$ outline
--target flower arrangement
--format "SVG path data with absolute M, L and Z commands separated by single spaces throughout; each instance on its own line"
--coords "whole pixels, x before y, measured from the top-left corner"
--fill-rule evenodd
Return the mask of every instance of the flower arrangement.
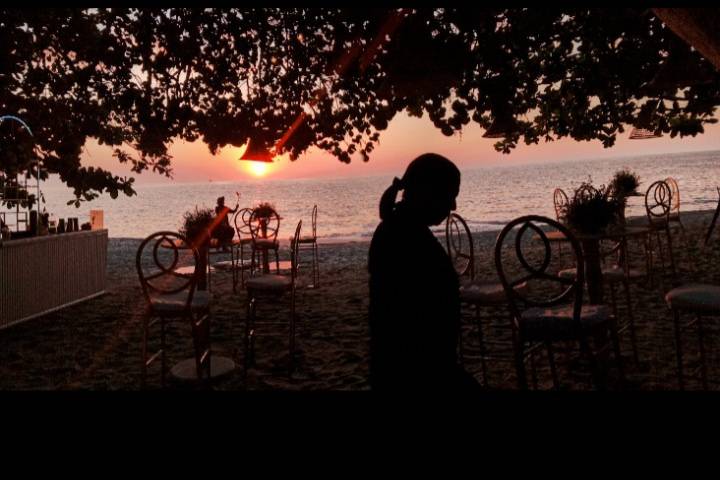
M 640 179 L 638 175 L 627 168 L 624 168 L 616 172 L 610 183 L 610 188 L 614 197 L 618 198 L 627 196 L 633 194 L 638 194 L 637 189 L 640 184 Z
M 254 209 L 255 214 L 259 217 L 264 217 L 266 218 L 272 216 L 275 212 L 274 205 L 268 202 L 260 202 Z
M 214 220 L 215 215 L 212 209 L 208 208 L 199 208 L 196 206 L 194 210 L 189 210 L 183 214 L 183 224 L 179 232 L 189 240 L 197 239 L 201 239 L 208 236 L 208 228 Z
M 575 191 L 583 193 L 574 195 L 567 205 L 567 215 L 566 217 L 568 225 L 582 233 L 591 234 L 597 234 L 603 232 L 609 226 L 617 222 L 619 213 L 619 201 L 611 195 L 612 189 L 603 185 L 598 189 L 592 188 L 588 183 L 584 183 Z

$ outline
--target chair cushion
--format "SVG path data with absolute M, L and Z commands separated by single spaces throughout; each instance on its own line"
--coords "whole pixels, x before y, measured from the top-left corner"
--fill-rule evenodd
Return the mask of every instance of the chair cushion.
M 690 284 L 675 288 L 668 292 L 665 297 L 666 302 L 669 308 L 681 310 L 688 310 L 696 312 L 716 312 L 720 311 L 720 286 L 705 284 Z
M 253 242 L 253 243 L 256 247 L 261 248 L 273 249 L 277 249 L 279 245 L 279 242 L 275 239 L 258 239 Z
M 299 243 L 314 243 L 316 242 L 316 238 L 311 236 L 300 236 L 298 240 Z M 289 239 L 291 244 L 294 239 L 293 236 Z
M 503 286 L 500 282 L 476 281 L 463 283 L 460 287 L 460 298 L 462 302 L 485 305 L 502 304 L 507 300 Z M 514 289 L 520 293 L 527 291 L 527 283 L 523 282 Z
M 625 276 L 622 267 L 615 265 L 608 267 L 603 267 L 602 270 L 603 279 L 610 282 L 619 282 L 624 280 Z M 565 279 L 573 279 L 577 273 L 575 268 L 558 271 L 558 276 Z M 628 273 L 630 279 L 642 278 L 646 275 L 637 269 L 630 269 Z
M 546 238 L 551 242 L 563 241 L 567 241 L 567 238 L 562 232 L 555 230 L 546 232 L 545 233 Z M 538 235 L 536 233 L 534 237 L 539 241 L 541 237 Z
M 564 305 L 550 308 L 535 307 L 526 310 L 521 314 L 520 327 L 525 337 L 534 338 L 555 338 L 573 334 L 573 305 Z M 581 311 L 580 325 L 583 330 L 589 330 L 606 322 L 610 315 L 608 307 L 604 305 L 583 305 Z
M 150 296 L 150 302 L 153 309 L 156 313 L 165 314 L 177 314 L 181 313 L 185 310 L 188 296 L 188 291 L 183 291 L 173 294 L 158 294 Z M 191 307 L 193 311 L 207 310 L 210 305 L 210 293 L 205 290 L 196 290 L 193 295 Z
M 246 280 L 246 287 L 253 290 L 276 291 L 282 291 L 292 287 L 292 279 L 290 276 L 270 274 L 264 274 L 256 277 L 252 277 Z

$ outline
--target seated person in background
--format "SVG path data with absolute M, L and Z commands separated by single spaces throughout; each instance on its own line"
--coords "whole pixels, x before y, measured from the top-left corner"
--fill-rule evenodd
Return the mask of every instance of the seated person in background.
M 233 210 L 225 206 L 225 197 L 218 197 L 215 209 L 216 216 L 219 220 L 217 222 L 215 227 L 212 232 L 211 237 L 218 240 L 218 244 L 222 246 L 224 251 L 227 251 L 228 247 L 232 242 L 235 232 L 234 228 L 229 224 L 229 215 L 237 212 L 239 205 L 239 193 L 238 196 L 238 203 Z
M 380 222 L 373 236 L 368 256 L 370 302 L 369 307 L 370 337 L 370 382 L 373 390 L 476 390 L 480 385 L 457 362 L 457 349 L 460 327 L 459 280 L 447 253 L 428 227 L 441 224 L 455 207 L 460 184 L 460 172 L 450 160 L 435 154 L 424 154 L 411 162 L 402 179 L 395 178 L 380 200 Z M 399 190 L 403 190 L 402 201 L 396 204 L 395 198 Z

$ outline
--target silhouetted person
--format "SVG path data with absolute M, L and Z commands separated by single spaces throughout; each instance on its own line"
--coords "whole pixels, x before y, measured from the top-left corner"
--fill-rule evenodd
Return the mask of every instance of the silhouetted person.
M 412 161 L 401 180 L 396 178 L 380 200 L 380 223 L 374 234 L 369 251 L 370 295 L 369 316 L 371 340 L 370 379 L 373 390 L 446 389 L 450 390 L 479 388 L 477 382 L 457 364 L 457 348 L 460 324 L 459 280 L 448 255 L 428 227 L 441 224 L 455 207 L 460 184 L 460 172 L 450 160 L 435 154 L 424 154 Z M 395 203 L 395 196 L 403 189 L 402 201 Z
M 225 206 L 225 198 L 220 196 L 217 200 L 217 204 L 215 208 L 216 217 L 221 219 L 219 223 L 215 226 L 212 233 L 212 237 L 217 239 L 220 245 L 222 245 L 224 250 L 227 250 L 227 245 L 231 245 L 235 232 L 234 228 L 229 224 L 229 215 L 235 213 L 238 209 L 238 204 L 233 210 Z

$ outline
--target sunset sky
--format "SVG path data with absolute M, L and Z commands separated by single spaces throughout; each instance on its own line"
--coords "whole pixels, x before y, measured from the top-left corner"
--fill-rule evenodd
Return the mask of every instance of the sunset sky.
M 380 142 L 367 163 L 356 157 L 351 164 L 345 164 L 322 150 L 311 148 L 295 162 L 280 157 L 274 164 L 262 164 L 237 160 L 243 150 L 229 146 L 214 157 L 201 141 L 191 143 L 181 142 L 174 144 L 170 151 L 173 156 L 174 182 L 232 181 L 267 178 L 279 179 L 357 176 L 381 174 L 401 174 L 410 160 L 423 153 L 432 151 L 451 158 L 461 169 L 473 168 L 485 165 L 509 165 L 542 162 L 549 162 L 708 150 L 720 150 L 720 124 L 706 126 L 706 133 L 696 137 L 674 138 L 666 137 L 647 140 L 628 140 L 629 129 L 619 137 L 614 147 L 605 149 L 599 141 L 581 142 L 566 138 L 553 142 L 527 146 L 522 142 L 509 156 L 496 152 L 492 146 L 497 140 L 481 138 L 484 132 L 480 126 L 474 123 L 469 124 L 462 134 L 446 138 L 426 117 L 419 119 L 400 114 L 391 121 L 387 130 L 381 132 Z M 117 174 L 134 176 L 138 183 L 162 183 L 171 181 L 155 173 L 132 174 L 127 166 L 119 164 L 111 155 L 110 149 L 89 144 L 83 159 L 83 165 L 101 166 Z

